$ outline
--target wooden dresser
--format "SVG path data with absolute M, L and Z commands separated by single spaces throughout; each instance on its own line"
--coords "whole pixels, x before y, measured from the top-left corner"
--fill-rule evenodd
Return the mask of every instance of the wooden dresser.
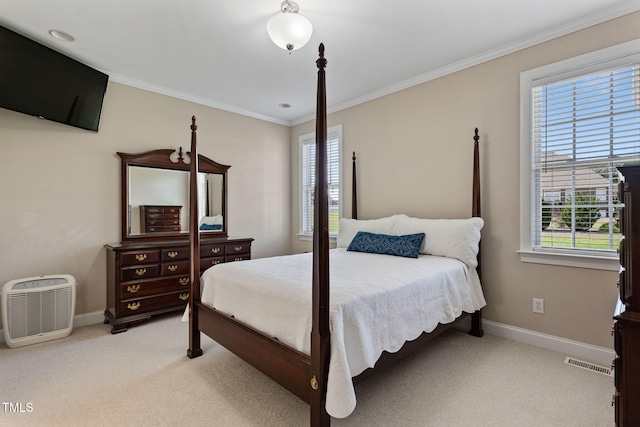
M 167 232 L 181 232 L 181 212 L 182 206 L 148 205 L 141 205 L 140 210 L 141 230 L 146 233 Z
M 185 309 L 189 296 L 190 266 L 188 241 L 168 241 L 162 242 L 122 243 L 105 245 L 107 252 L 107 308 L 105 312 L 105 322 L 112 325 L 111 333 L 125 332 L 131 324 L 149 319 L 153 315 Z M 220 263 L 250 259 L 252 238 L 222 238 L 201 239 L 201 271 Z
M 618 283 L 619 291 L 619 301 L 614 318 L 615 351 L 616 355 L 614 362 L 615 376 L 615 393 L 614 400 L 616 425 L 620 427 L 640 426 L 640 164 L 618 167 L 625 180 L 619 187 L 620 198 L 624 203 L 619 222 L 623 238 L 620 244 L 620 258 L 621 270 Z

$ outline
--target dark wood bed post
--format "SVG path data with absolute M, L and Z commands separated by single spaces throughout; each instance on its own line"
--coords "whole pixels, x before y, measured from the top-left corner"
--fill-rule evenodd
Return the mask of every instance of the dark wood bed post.
M 189 304 L 189 347 L 187 352 L 188 358 L 194 358 L 202 355 L 200 331 L 198 327 L 198 311 L 196 305 L 200 300 L 200 285 L 199 281 L 200 263 L 200 240 L 198 211 L 197 207 L 198 195 L 197 183 L 198 163 L 197 141 L 196 132 L 197 129 L 195 116 L 192 116 L 191 135 L 191 146 L 190 155 L 191 159 L 190 168 L 190 190 L 189 223 L 190 257 L 190 281 Z
M 472 217 L 481 217 L 480 177 L 479 144 L 479 139 L 478 128 L 475 128 L 474 143 L 473 181 Z M 481 309 L 472 314 L 471 325 L 471 329 L 468 333 L 474 336 L 481 337 L 483 336 L 482 323 L 482 316 Z M 481 258 L 480 241 L 477 259 L 478 265 L 476 269 L 481 282 L 482 284 L 481 269 Z
M 328 222 L 327 155 L 326 145 L 327 137 L 325 70 L 327 61 L 324 57 L 324 46 L 321 42 L 319 46 L 319 57 L 316 62 L 318 70 L 316 122 L 316 165 L 314 217 L 313 252 L 312 314 L 311 350 L 310 361 L 310 423 L 312 427 L 329 426 L 330 418 L 325 409 L 330 350 L 329 311 L 329 241 Z
M 352 219 L 357 219 L 358 214 L 357 213 L 357 194 L 356 161 L 356 156 L 354 150 L 352 157 Z

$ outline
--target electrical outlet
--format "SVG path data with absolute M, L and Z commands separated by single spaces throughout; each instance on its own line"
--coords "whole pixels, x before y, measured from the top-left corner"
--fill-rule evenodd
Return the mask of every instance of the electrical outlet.
M 544 299 L 537 298 L 533 298 L 533 312 L 535 313 L 544 314 Z

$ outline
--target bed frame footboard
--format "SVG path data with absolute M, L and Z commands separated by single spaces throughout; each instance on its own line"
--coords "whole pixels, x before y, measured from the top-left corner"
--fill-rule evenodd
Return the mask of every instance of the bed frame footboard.
M 306 402 L 310 402 L 310 390 L 308 378 L 310 366 L 309 356 L 281 343 L 277 339 L 269 337 L 206 305 L 199 303 L 196 308 L 199 313 L 199 329 L 218 343 L 226 348 Z

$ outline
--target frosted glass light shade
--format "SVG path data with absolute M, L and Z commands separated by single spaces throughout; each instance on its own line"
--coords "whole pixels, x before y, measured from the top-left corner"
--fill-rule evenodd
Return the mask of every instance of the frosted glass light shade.
M 274 16 L 268 21 L 267 30 L 270 37 L 275 44 L 283 49 L 290 51 L 299 49 L 305 45 L 310 39 L 313 29 L 311 22 L 306 18 L 297 13 L 283 12 Z

